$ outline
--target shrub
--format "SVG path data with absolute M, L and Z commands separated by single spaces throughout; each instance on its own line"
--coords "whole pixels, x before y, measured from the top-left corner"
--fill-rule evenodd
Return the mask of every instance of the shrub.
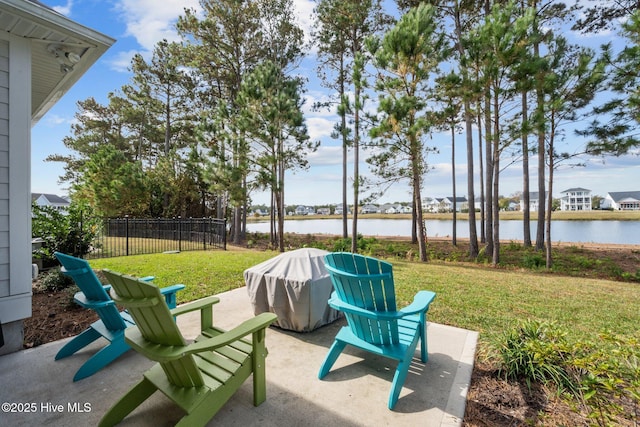
M 74 281 L 69 277 L 65 275 L 61 272 L 60 268 L 54 268 L 43 274 L 38 284 L 38 289 L 49 292 L 54 292 L 62 290 L 70 287 L 75 285 Z
M 571 349 L 566 340 L 566 333 L 552 323 L 527 320 L 514 328 L 507 331 L 498 350 L 501 360 L 500 372 L 507 379 L 524 379 L 529 386 L 534 382 L 545 384 L 554 383 L 560 391 L 564 389 L 574 392 L 578 389 L 574 380 L 567 370 L 567 359 L 571 354 Z
M 640 415 L 640 341 L 636 338 L 625 338 L 607 333 L 601 334 L 598 343 L 581 342 L 569 344 L 566 339 L 566 332 L 553 323 L 528 320 L 508 331 L 499 339 L 497 349 L 500 359 L 499 373 L 506 379 L 515 380 L 525 380 L 527 384 L 536 383 L 556 386 L 559 391 L 566 391 L 579 400 L 589 412 L 589 416 L 599 426 L 618 425 L 621 418 L 628 420 L 636 426 Z
M 629 338 L 618 336 L 608 333 L 602 333 L 598 344 L 585 344 L 581 346 L 581 354 L 571 361 L 573 369 L 580 374 L 580 396 L 582 401 L 589 410 L 589 417 L 601 426 L 618 425 L 618 417 L 622 417 L 637 425 L 640 418 L 640 341 L 636 338 Z
M 539 253 L 528 253 L 523 258 L 523 264 L 525 268 L 534 269 L 538 269 L 542 267 L 546 266 L 546 261 L 543 255 Z
M 88 207 L 75 204 L 72 204 L 66 214 L 47 206 L 39 206 L 35 204 L 32 207 L 32 236 L 42 238 L 44 242 L 42 248 L 34 255 L 42 259 L 44 265 L 58 265 L 53 254 L 56 251 L 79 257 L 89 252 L 91 244 L 97 233 L 100 224 L 99 220 L 83 217 L 83 212 Z

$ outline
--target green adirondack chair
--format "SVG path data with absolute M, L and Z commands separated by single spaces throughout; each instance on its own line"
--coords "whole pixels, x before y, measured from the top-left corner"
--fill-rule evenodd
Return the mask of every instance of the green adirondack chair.
M 119 357 L 130 349 L 124 338 L 125 329 L 135 324 L 128 313 L 119 311 L 114 302 L 107 293 L 111 286 L 103 286 L 86 260 L 58 252 L 54 252 L 55 256 L 62 265 L 62 273 L 72 278 L 80 290 L 74 297 L 74 301 L 82 307 L 94 310 L 100 319 L 93 323 L 84 331 L 72 339 L 56 353 L 55 360 L 59 360 L 75 353 L 101 337 L 107 340 L 108 344 L 87 360 L 79 369 L 74 376 L 73 381 L 77 381 L 92 375 Z M 173 309 L 176 305 L 176 292 L 183 289 L 185 285 L 179 284 L 160 289 L 167 303 Z M 151 275 L 144 280 L 154 280 Z
M 152 360 L 159 362 L 145 373 L 142 380 L 121 398 L 102 418 L 99 426 L 112 426 L 119 422 L 158 389 L 187 413 L 177 425 L 182 426 L 197 426 L 206 424 L 253 372 L 253 404 L 258 407 L 266 398 L 265 358 L 267 353 L 265 342 L 266 328 L 278 318 L 274 313 L 264 313 L 244 322 L 228 332 L 213 326 L 213 305 L 220 299 L 212 296 L 169 310 L 157 287 L 141 280 L 110 271 L 105 269 L 104 274 L 112 285 L 111 296 L 119 304 L 127 308 L 136 322 L 137 327 L 127 329 L 125 333 L 127 343 L 138 352 Z M 201 335 L 191 344 L 187 344 L 172 317 L 198 310 L 201 314 Z M 251 334 L 252 339 L 244 339 Z
M 389 409 L 393 409 L 397 402 L 418 343 L 421 342 L 421 362 L 426 363 L 428 359 L 426 317 L 429 306 L 435 297 L 435 293 L 430 291 L 420 291 L 415 295 L 413 303 L 397 311 L 392 265 L 386 262 L 370 257 L 345 252 L 326 254 L 325 263 L 335 289 L 329 301 L 330 306 L 345 313 L 348 324 L 339 331 L 319 371 L 320 380 L 326 376 L 344 348 L 349 345 L 398 361 L 388 402 Z

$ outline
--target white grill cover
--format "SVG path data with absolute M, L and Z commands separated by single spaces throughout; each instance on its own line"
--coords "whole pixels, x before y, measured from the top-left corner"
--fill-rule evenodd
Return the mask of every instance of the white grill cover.
M 248 293 L 256 315 L 265 312 L 275 313 L 278 317 L 276 325 L 284 329 L 302 332 L 308 332 L 334 321 L 343 315 L 328 306 L 328 300 L 333 289 L 332 283 L 324 264 L 323 258 L 327 251 L 313 248 L 304 248 L 284 253 L 244 271 L 244 277 Z

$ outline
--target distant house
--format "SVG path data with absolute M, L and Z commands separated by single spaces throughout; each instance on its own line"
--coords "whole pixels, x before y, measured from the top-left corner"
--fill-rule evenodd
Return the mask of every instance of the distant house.
M 539 207 L 539 192 L 530 192 L 529 209 L 530 212 L 537 212 Z M 520 201 L 520 210 L 523 211 L 524 209 L 524 201 L 522 198 Z M 548 197 L 548 192 L 544 194 Z M 545 200 L 545 207 L 546 205 L 546 198 Z
M 601 204 L 601 208 L 605 209 L 622 210 L 640 210 L 640 191 L 628 191 L 624 192 L 608 192 Z
M 560 207 L 560 211 L 575 211 L 590 210 L 592 209 L 591 202 L 591 190 L 580 188 L 571 188 L 561 192 Z
M 403 212 L 403 208 L 401 205 L 397 204 L 385 204 L 380 207 L 380 211 L 381 213 L 390 214 L 394 214 Z
M 334 214 L 338 215 L 342 215 L 343 213 L 343 204 L 339 203 L 341 204 L 336 205 L 334 212 Z M 347 214 L 351 214 L 351 212 L 348 208 L 347 210 Z
M 320 215 L 329 215 L 330 213 L 330 208 L 318 208 L 317 210 L 317 214 Z
M 36 193 L 32 193 L 31 196 L 32 203 L 35 203 L 39 206 L 49 206 L 61 211 L 66 211 L 70 205 L 69 200 L 59 196 L 52 194 Z
M 453 207 L 453 203 L 454 199 L 451 195 L 450 197 L 446 197 L 440 200 L 439 209 L 442 212 L 452 212 L 454 208 Z M 455 197 L 456 207 L 456 212 L 460 212 L 462 210 L 468 210 L 468 201 L 466 197 Z
M 315 214 L 315 209 L 313 208 L 314 207 L 301 205 L 296 207 L 295 211 L 295 215 L 311 215 Z
M 378 206 L 372 204 L 363 205 L 360 212 L 363 214 L 377 213 L 380 211 L 379 210 Z
M 509 201 L 507 210 L 510 211 L 518 211 L 520 207 L 520 204 L 517 202 L 512 200 L 510 201 Z
M 437 213 L 439 211 L 441 198 L 427 198 L 427 199 L 423 201 L 423 210 L 427 212 Z

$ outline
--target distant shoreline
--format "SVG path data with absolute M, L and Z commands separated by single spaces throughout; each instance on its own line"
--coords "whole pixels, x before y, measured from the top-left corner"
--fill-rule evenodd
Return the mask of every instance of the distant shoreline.
M 640 211 L 622 211 L 600 210 L 594 210 L 590 211 L 554 211 L 552 214 L 552 221 L 557 220 L 586 221 L 594 220 L 619 221 L 640 221 Z M 358 214 L 358 219 L 411 219 L 411 214 Z M 287 220 L 324 219 L 340 219 L 342 215 L 293 215 L 284 217 Z M 520 211 L 504 211 L 499 214 L 501 220 L 523 220 L 523 213 Z M 423 216 L 425 220 L 433 219 L 436 220 L 453 220 L 453 213 L 425 213 Z M 248 221 L 261 221 L 268 220 L 269 216 L 249 216 Z M 468 221 L 468 213 L 459 213 L 455 216 L 457 220 Z M 531 212 L 530 217 L 531 221 L 537 221 L 537 212 Z M 480 220 L 480 213 L 476 211 L 476 220 Z M 352 219 L 353 215 L 348 215 L 348 219 Z

